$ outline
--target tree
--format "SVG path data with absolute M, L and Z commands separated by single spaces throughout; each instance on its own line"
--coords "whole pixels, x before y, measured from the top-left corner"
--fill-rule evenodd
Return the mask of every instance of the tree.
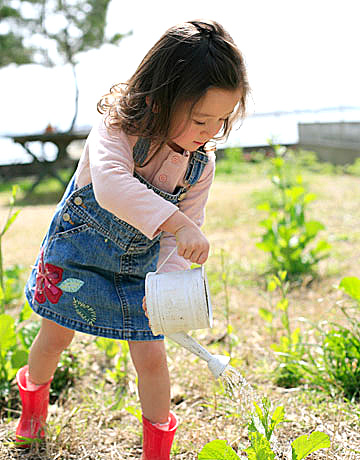
M 28 35 L 29 29 L 36 27 L 36 23 L 33 19 L 24 17 L 21 7 L 27 4 L 40 3 L 36 0 L 23 0 L 19 3 L 12 0 L 0 0 L 0 21 L 2 28 L 0 35 L 0 68 L 13 63 L 20 65 L 34 62 L 36 52 L 39 50 L 34 46 L 29 46 L 24 44 Z
M 111 0 L 43 0 L 40 24 L 42 35 L 48 39 L 56 43 L 57 51 L 64 63 L 70 64 L 73 72 L 75 85 L 75 112 L 70 126 L 69 131 L 73 130 L 76 120 L 78 112 L 78 105 L 79 91 L 76 72 L 77 56 L 81 53 L 92 49 L 99 48 L 105 44 L 117 44 L 126 34 L 117 33 L 111 37 L 106 37 L 105 33 L 107 12 Z
M 111 0 L 21 0 L 17 2 L 13 0 L 0 0 L 0 19 L 4 18 L 7 24 L 17 23 L 17 34 L 9 30 L 4 36 L 0 35 L 0 44 L 5 43 L 1 48 L 0 67 L 10 63 L 23 64 L 31 62 L 54 66 L 60 62 L 71 65 L 75 84 L 75 106 L 74 115 L 68 131 L 72 131 L 75 125 L 78 113 L 78 106 L 79 92 L 76 69 L 78 62 L 78 55 L 89 50 L 99 48 L 105 44 L 116 44 L 127 35 L 118 33 L 110 37 L 105 35 L 107 11 Z M 27 16 L 22 12 L 24 4 L 31 4 L 31 14 Z M 33 45 L 35 40 L 37 46 Z

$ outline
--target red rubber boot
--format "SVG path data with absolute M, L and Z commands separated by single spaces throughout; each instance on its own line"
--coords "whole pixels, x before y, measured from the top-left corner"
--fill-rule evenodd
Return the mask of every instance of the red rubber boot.
M 52 378 L 45 384 L 38 386 L 38 388 L 34 390 L 29 390 L 27 387 L 26 373 L 28 372 L 28 365 L 27 365 L 17 371 L 16 379 L 22 402 L 22 414 L 16 430 L 16 445 L 23 447 L 29 447 L 31 443 L 23 438 L 34 439 L 44 438 L 45 434 L 43 429 L 46 421 L 49 401 L 49 391 Z
M 143 416 L 142 418 L 143 422 L 143 451 L 141 460 L 170 460 L 170 452 L 176 430 L 178 426 L 178 421 L 174 413 L 169 412 L 170 422 L 169 427 L 167 431 L 162 430 L 153 425 L 150 421 Z

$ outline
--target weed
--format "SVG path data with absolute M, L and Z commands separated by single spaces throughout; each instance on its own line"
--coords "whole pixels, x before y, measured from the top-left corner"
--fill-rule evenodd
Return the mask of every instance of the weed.
M 28 359 L 29 347 L 32 341 L 34 335 L 38 332 L 27 325 L 27 321 L 31 315 L 32 311 L 26 302 L 17 320 L 5 313 L 0 315 L 0 402 L 8 399 L 13 384 L 13 380 L 19 368 L 25 365 Z
M 251 420 L 248 427 L 250 446 L 243 450 L 249 460 L 275 460 L 276 452 L 272 444 L 275 444 L 273 434 L 276 427 L 280 424 L 285 422 L 285 414 L 284 407 L 280 406 L 276 407 L 271 415 L 271 403 L 267 398 L 263 398 L 261 406 L 254 402 L 255 411 L 251 415 Z M 308 436 L 304 435 L 297 438 L 291 444 L 291 460 L 301 460 L 305 458 L 310 454 L 320 449 L 330 447 L 330 440 L 328 435 L 324 433 L 315 431 Z M 237 454 L 225 440 L 214 440 L 204 446 L 198 456 L 198 460 L 208 460 L 212 459 L 225 460 L 237 460 L 241 458 Z
M 324 322 L 315 327 L 320 338 L 318 345 L 308 349 L 308 362 L 302 362 L 303 373 L 308 381 L 314 385 L 327 391 L 329 394 L 340 393 L 348 400 L 360 399 L 360 329 L 358 320 L 360 307 L 360 279 L 355 277 L 347 277 L 342 279 L 339 286 L 355 303 L 350 307 L 342 306 L 340 301 L 336 307 L 343 315 L 348 325 L 342 325 L 335 322 Z
M 224 152 L 224 158 L 220 160 L 217 164 L 216 173 L 218 175 L 232 175 L 235 173 L 243 173 L 246 168 L 243 161 L 243 154 L 241 148 L 227 148 Z
M 101 338 L 97 338 L 95 342 L 96 346 L 101 350 L 105 352 L 107 363 L 106 375 L 110 378 L 113 382 L 122 384 L 123 391 L 125 391 L 127 383 L 128 366 L 130 357 L 129 352 L 129 347 L 127 342 L 123 341 L 117 341 L 113 339 Z M 115 365 L 111 364 L 113 359 L 115 359 Z M 111 371 L 110 367 L 113 369 Z
M 61 393 L 69 388 L 74 385 L 76 380 L 80 374 L 80 363 L 79 358 L 77 354 L 69 350 L 65 350 L 61 355 L 61 357 L 55 372 L 53 380 L 50 389 L 50 402 L 53 403 L 58 399 Z
M 5 311 L 5 305 L 11 301 L 15 298 L 18 298 L 18 286 L 14 279 L 11 275 L 11 270 L 5 271 L 3 264 L 2 241 L 4 236 L 9 229 L 12 224 L 15 220 L 20 211 L 21 210 L 14 211 L 15 200 L 17 191 L 17 187 L 13 186 L 10 200 L 10 204 L 7 218 L 0 233 L 0 314 L 3 314 Z
M 326 240 L 321 240 L 312 248 L 312 244 L 320 231 L 325 229 L 323 224 L 315 220 L 307 220 L 305 216 L 307 206 L 315 199 L 315 195 L 306 191 L 302 182 L 302 177 L 298 174 L 294 179 L 292 170 L 288 168 L 284 156 L 286 150 L 278 146 L 274 146 L 276 157 L 270 160 L 272 165 L 271 180 L 275 187 L 277 202 L 270 198 L 258 206 L 259 210 L 267 212 L 267 218 L 261 221 L 260 225 L 265 228 L 265 232 L 262 236 L 261 241 L 255 246 L 264 251 L 270 253 L 270 263 L 272 272 L 286 271 L 289 278 L 295 278 L 304 274 L 313 273 L 318 262 L 329 255 L 330 244 Z
M 346 173 L 351 174 L 356 176 L 360 176 L 360 158 L 356 158 L 353 164 L 349 165 L 346 165 L 345 168 L 344 167 Z
M 24 271 L 23 267 L 18 264 L 3 269 L 3 278 L 4 282 L 3 287 L 3 294 L 4 308 L 7 309 L 11 308 L 23 295 L 23 284 L 21 280 L 22 275 Z
M 225 304 L 226 335 L 227 351 L 229 356 L 232 357 L 232 353 L 233 349 L 239 342 L 239 338 L 234 332 L 234 328 L 231 322 L 230 297 L 230 288 L 229 284 L 231 273 L 230 275 L 230 270 L 225 251 L 222 248 L 220 252 L 221 270 L 221 279 L 223 287 L 223 291 L 225 298 L 224 300 Z
M 305 351 L 305 346 L 300 328 L 292 329 L 289 316 L 289 301 L 287 297 L 290 283 L 286 281 L 286 271 L 281 271 L 277 276 L 273 275 L 269 278 L 267 288 L 269 292 L 280 291 L 280 300 L 277 301 L 275 308 L 268 309 L 264 308 L 259 309 L 259 314 L 265 321 L 268 326 L 268 331 L 275 337 L 275 333 L 274 320 L 278 315 L 283 329 L 283 333 L 277 341 L 270 346 L 275 353 L 278 365 L 275 371 L 275 380 L 278 385 L 287 388 L 296 387 L 301 381 L 303 372 L 299 362 L 304 359 Z
M 14 212 L 14 207 L 17 190 L 16 185 L 12 189 L 9 211 L 7 219 L 0 234 L 0 404 L 10 404 L 9 396 L 14 383 L 14 378 L 18 370 L 27 363 L 30 348 L 40 328 L 40 321 L 29 321 L 32 314 L 31 308 L 27 301 L 24 303 L 19 314 L 16 318 L 5 313 L 5 308 L 9 306 L 13 300 L 18 299 L 22 296 L 23 288 L 21 278 L 22 270 L 19 265 L 8 269 L 3 268 L 1 245 L 3 237 L 17 217 L 19 210 Z M 59 365 L 55 373 L 51 388 L 51 398 L 53 402 L 64 388 L 69 387 L 74 382 L 79 364 L 76 356 L 66 351 L 62 355 Z

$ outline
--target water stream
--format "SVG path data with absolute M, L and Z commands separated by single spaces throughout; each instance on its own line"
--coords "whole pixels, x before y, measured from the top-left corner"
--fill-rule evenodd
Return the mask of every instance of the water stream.
M 230 365 L 228 365 L 221 376 L 220 379 L 225 389 L 225 393 L 230 403 L 236 410 L 239 417 L 244 421 L 249 422 L 251 416 L 258 431 L 264 435 L 265 435 L 265 430 L 255 412 L 254 405 L 253 406 L 254 401 L 263 410 L 262 398 L 249 383 L 240 373 L 239 371 Z M 282 458 L 286 458 L 281 448 L 275 435 L 273 433 L 270 440 L 271 446 L 275 454 L 277 459 Z
M 228 365 L 223 373 L 220 378 L 220 379 L 224 386 L 226 392 L 226 396 L 235 404 L 237 405 L 242 412 L 246 412 L 247 414 L 252 411 L 254 407 L 252 402 L 260 403 L 260 398 L 256 393 L 254 389 L 244 377 L 234 368 L 230 365 Z

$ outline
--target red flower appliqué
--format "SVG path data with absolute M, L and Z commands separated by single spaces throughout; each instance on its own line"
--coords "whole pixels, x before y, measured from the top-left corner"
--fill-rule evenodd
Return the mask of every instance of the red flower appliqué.
M 35 296 L 35 300 L 41 304 L 46 302 L 46 298 L 47 299 L 54 304 L 58 302 L 63 292 L 60 288 L 56 286 L 62 279 L 63 269 L 59 267 L 55 266 L 51 264 L 44 264 L 43 257 L 43 250 L 40 255 L 38 269 L 36 279 Z

